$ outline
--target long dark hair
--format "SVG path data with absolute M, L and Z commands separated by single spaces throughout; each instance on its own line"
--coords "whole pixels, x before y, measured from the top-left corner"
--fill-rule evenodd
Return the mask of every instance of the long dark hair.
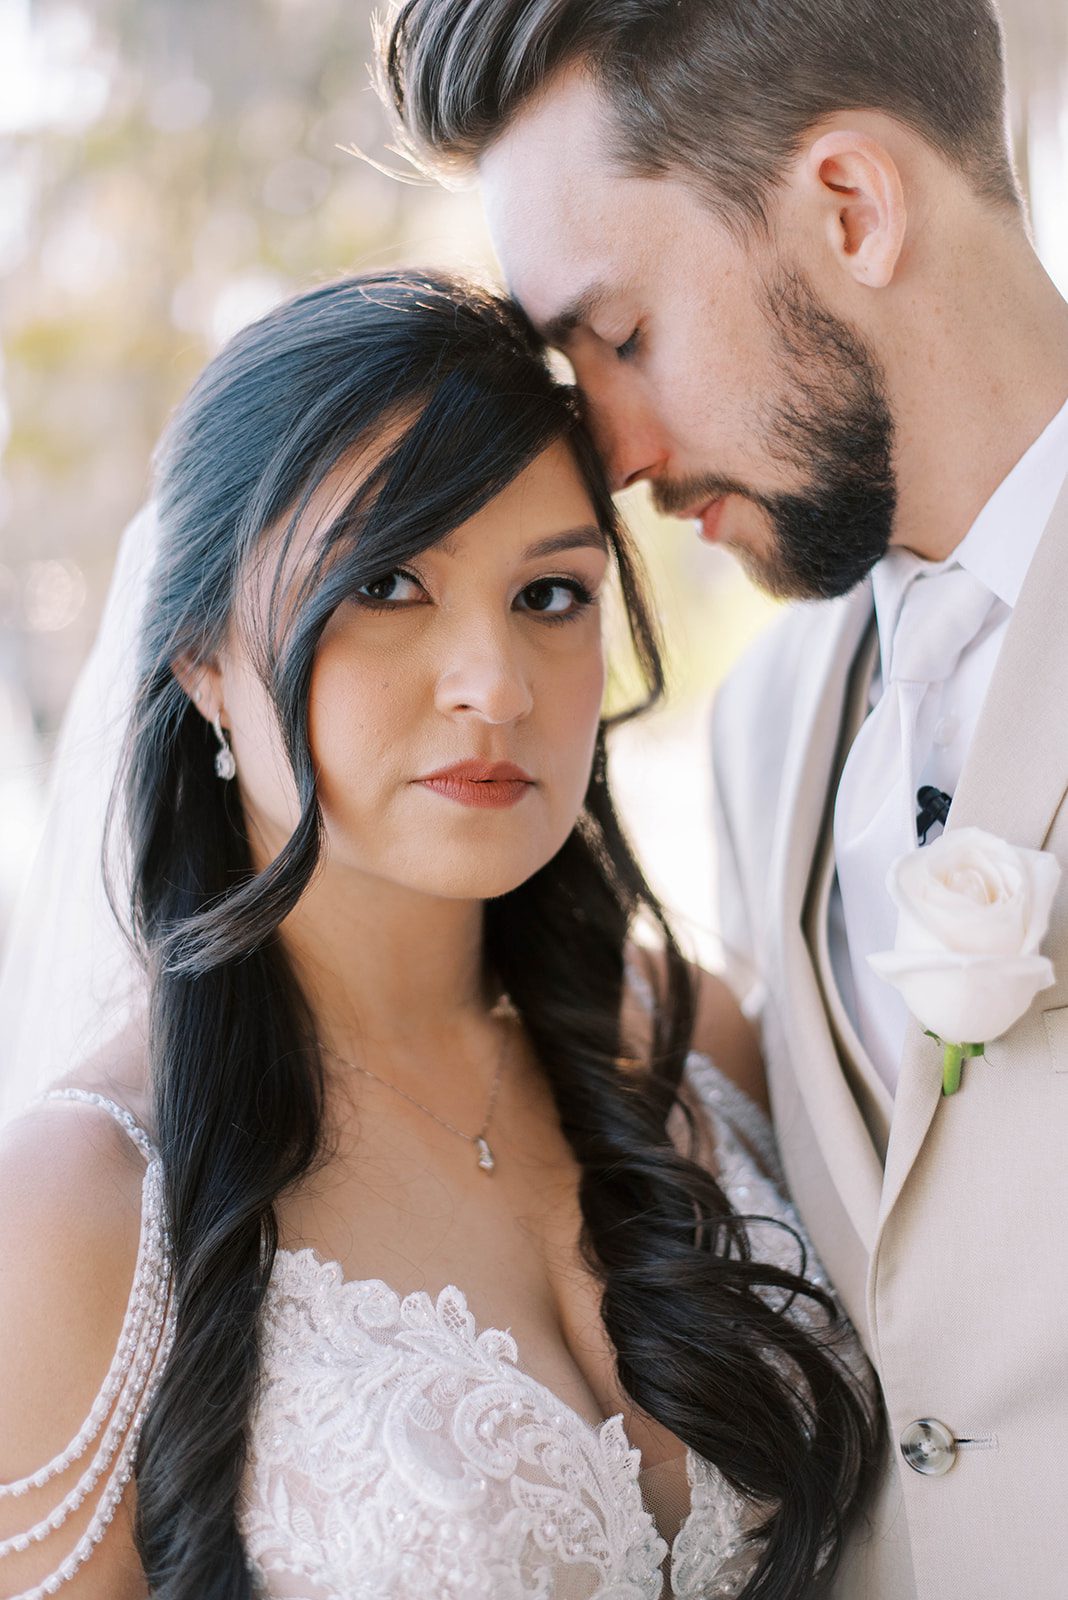
M 259 1365 L 258 1322 L 279 1242 L 275 1205 L 282 1193 L 309 1176 L 328 1154 L 325 1078 L 306 1005 L 277 933 L 319 864 L 324 831 L 306 730 L 309 680 L 321 631 L 343 597 L 441 539 L 490 501 L 554 440 L 567 439 L 615 558 L 633 642 L 652 704 L 664 683 L 654 621 L 572 392 L 555 382 L 524 319 L 503 300 L 454 281 L 387 273 L 325 285 L 284 305 L 238 335 L 208 367 L 166 431 L 156 463 L 161 546 L 146 618 L 123 798 L 132 876 L 132 930 L 150 981 L 149 1061 L 173 1252 L 178 1337 L 143 1429 L 137 1461 L 137 1547 L 159 1600 L 249 1600 L 253 1592 L 237 1521 Z M 744 1228 L 714 1180 L 668 1138 L 694 1017 L 689 971 L 618 825 L 606 780 L 606 724 L 601 726 L 583 811 L 561 851 L 525 884 L 485 906 L 485 962 L 511 995 L 552 1088 L 562 1127 L 580 1164 L 585 1256 L 603 1286 L 602 1313 L 630 1396 L 753 1498 L 775 1504 L 751 1597 L 799 1597 L 840 1543 L 842 1525 L 864 1495 L 877 1449 L 872 1419 L 832 1347 L 783 1314 L 783 1301 L 804 1295 L 835 1322 L 829 1299 L 802 1277 L 752 1260 Z M 236 790 L 213 775 L 213 735 L 173 676 L 177 660 L 208 661 L 223 643 L 248 567 L 268 528 L 293 536 L 304 506 L 329 470 L 358 447 L 374 462 L 322 537 L 311 572 L 293 594 L 278 577 L 261 656 L 299 797 L 300 818 L 276 860 L 255 871 Z M 648 1067 L 627 1069 L 620 1020 L 625 948 L 639 913 L 657 927 L 664 957 Z

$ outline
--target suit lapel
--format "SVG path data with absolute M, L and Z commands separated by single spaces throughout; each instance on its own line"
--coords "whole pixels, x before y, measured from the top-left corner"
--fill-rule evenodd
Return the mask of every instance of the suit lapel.
M 869 1250 L 874 1239 L 882 1174 L 875 1148 L 841 1066 L 803 926 L 804 907 L 828 802 L 828 791 L 839 746 L 844 705 L 852 664 L 872 615 L 871 584 L 865 584 L 829 611 L 826 629 L 812 647 L 819 653 L 806 666 L 794 706 L 790 743 L 784 766 L 779 819 L 770 872 L 768 948 L 777 954 L 779 969 L 772 990 L 782 997 L 783 1012 L 791 1037 L 791 1063 L 824 1159 L 860 1239 Z
M 1041 848 L 1068 787 L 1068 653 L 1059 611 L 1068 590 L 1068 483 L 1067 479 L 1030 567 L 1007 630 L 946 827 L 978 826 L 1022 847 Z M 897 1199 L 929 1129 L 940 1100 L 941 1084 L 937 1046 L 911 1020 L 905 1046 L 888 1153 L 881 1216 L 884 1221 Z

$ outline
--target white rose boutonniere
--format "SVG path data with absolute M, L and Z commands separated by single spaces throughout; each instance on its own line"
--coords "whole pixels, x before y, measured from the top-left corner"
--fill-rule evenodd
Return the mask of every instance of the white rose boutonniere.
M 1017 847 L 979 828 L 961 828 L 899 858 L 890 869 L 886 884 L 900 914 L 894 950 L 868 957 L 872 968 L 901 992 L 911 1013 L 944 1048 L 943 1091 L 947 1096 L 959 1089 L 963 1059 L 984 1055 L 986 1044 L 1002 1035 L 1027 1011 L 1036 993 L 1054 983 L 1053 964 L 1039 952 L 1062 871 L 1052 853 Z

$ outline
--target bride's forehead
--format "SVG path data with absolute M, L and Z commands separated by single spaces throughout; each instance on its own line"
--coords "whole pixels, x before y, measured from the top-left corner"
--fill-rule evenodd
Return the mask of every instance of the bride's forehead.
M 589 490 L 570 445 L 563 437 L 550 441 L 465 520 L 448 529 L 424 551 L 447 559 L 470 558 L 479 553 L 506 555 L 537 537 L 595 519 Z M 281 559 L 283 582 L 289 572 L 299 574 L 317 554 L 322 537 L 358 496 L 370 473 L 400 437 L 401 429 L 393 429 L 390 437 L 356 449 L 338 460 L 312 489 L 303 504 L 299 502 L 271 527 L 260 542 L 265 566 L 274 577 Z M 403 490 L 392 498 L 403 506 Z
M 267 532 L 268 537 L 292 534 L 294 546 L 304 551 L 335 522 L 351 503 L 374 469 L 399 441 L 408 424 L 396 422 L 387 427 L 376 429 L 373 437 L 362 440 L 347 450 L 298 495 L 295 502 Z
M 434 547 L 448 554 L 458 550 L 465 539 L 472 543 L 488 539 L 493 548 L 520 550 L 534 540 L 598 520 L 592 492 L 581 470 L 573 448 L 565 437 L 558 437 L 550 441 L 480 508 Z

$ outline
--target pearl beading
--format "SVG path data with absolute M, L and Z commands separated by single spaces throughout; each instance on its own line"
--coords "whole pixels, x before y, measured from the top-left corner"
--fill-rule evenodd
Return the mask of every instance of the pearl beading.
M 117 1346 L 105 1379 L 88 1416 L 73 1440 L 44 1466 L 16 1481 L 0 1485 L 0 1496 L 17 1497 L 44 1486 L 84 1456 L 114 1405 L 114 1411 L 91 1463 L 57 1507 L 27 1530 L 0 1542 L 0 1557 L 26 1549 L 57 1531 L 90 1494 L 111 1464 L 94 1516 L 79 1541 L 39 1584 L 14 1596 L 11 1600 L 45 1600 L 76 1574 L 103 1537 L 131 1477 L 142 1424 L 153 1399 L 174 1342 L 174 1309 L 171 1291 L 170 1246 L 162 1195 L 162 1170 L 159 1155 L 145 1131 L 123 1107 L 91 1090 L 57 1089 L 38 1095 L 31 1105 L 51 1099 L 71 1100 L 98 1106 L 120 1123 L 148 1161 L 142 1188 L 141 1226 L 134 1278 Z

